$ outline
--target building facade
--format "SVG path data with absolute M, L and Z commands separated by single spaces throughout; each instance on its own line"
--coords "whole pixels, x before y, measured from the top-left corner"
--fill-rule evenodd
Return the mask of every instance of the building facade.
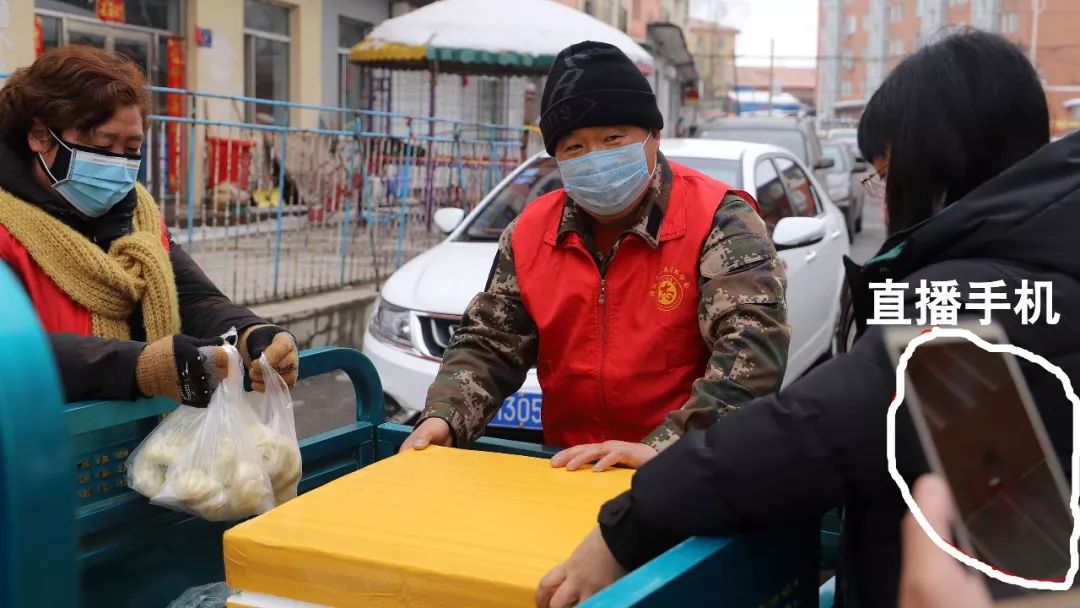
M 669 23 L 679 27 L 686 34 L 690 21 L 689 0 L 633 0 L 630 4 L 631 9 L 628 27 L 625 31 L 638 41 L 645 41 L 648 37 L 647 26 L 652 23 Z
M 887 73 L 904 57 L 952 28 L 968 26 L 999 33 L 1018 45 L 1034 63 L 1046 89 L 1055 132 L 1059 133 L 1080 127 L 1080 104 L 1074 103 L 1080 95 L 1080 70 L 1070 50 L 1080 23 L 1080 15 L 1074 0 L 820 0 L 819 81 L 817 96 L 819 115 L 824 119 L 855 119 Z
M 344 54 L 377 24 L 389 16 L 390 3 L 383 0 L 81 0 L 9 0 L 5 14 L 0 13 L 0 74 L 31 63 L 41 52 L 65 44 L 89 44 L 124 54 L 144 68 L 151 84 L 227 95 L 256 97 L 300 103 L 358 107 L 363 93 L 358 70 L 344 61 Z M 291 118 L 270 107 L 241 107 L 223 102 L 208 108 L 210 117 L 225 120 L 271 120 L 280 124 Z
M 701 82 L 699 93 L 702 105 L 708 105 L 725 99 L 735 80 L 734 66 L 736 37 L 739 32 L 737 29 L 708 21 L 693 19 L 688 23 L 689 45 L 699 71 Z
M 630 28 L 631 12 L 634 8 L 635 0 L 555 0 L 558 2 L 584 12 L 603 22 L 624 32 L 629 32 Z
M 239 96 L 315 105 L 390 110 L 426 116 L 430 105 L 423 74 L 408 74 L 394 78 L 375 78 L 347 60 L 347 52 L 381 22 L 428 4 L 434 0 L 12 0 L 0 1 L 0 74 L 30 63 L 45 50 L 66 44 L 91 44 L 127 55 L 144 68 L 151 84 L 220 95 Z M 657 67 L 649 76 L 673 129 L 681 109 L 688 80 L 697 80 L 687 46 L 690 0 L 558 0 L 629 34 L 656 55 Z M 443 76 L 438 83 L 437 114 L 465 121 L 519 124 L 535 123 L 541 79 Z M 298 112 L 281 106 L 211 99 L 200 101 L 200 114 L 209 120 L 334 127 L 343 126 L 344 115 L 332 112 Z M 723 37 L 710 53 L 720 56 L 731 53 L 733 33 L 722 27 Z
M 737 86 L 740 90 L 762 91 L 766 92 L 771 90 L 774 94 L 787 93 L 793 96 L 806 106 L 813 107 L 816 103 L 818 70 L 812 67 L 775 67 L 771 70 L 766 66 L 739 66 L 737 72 L 737 78 L 732 84 Z

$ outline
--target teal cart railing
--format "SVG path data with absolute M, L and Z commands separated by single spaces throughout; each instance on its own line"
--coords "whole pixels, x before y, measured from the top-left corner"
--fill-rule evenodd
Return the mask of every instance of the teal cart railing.
M 145 498 L 127 489 L 124 484 L 125 458 L 157 423 L 160 415 L 176 407 L 174 403 L 161 399 L 133 402 L 98 402 L 70 404 L 65 410 L 70 445 L 74 448 L 76 480 L 76 527 L 79 543 L 76 559 L 81 576 L 82 606 L 162 606 L 188 587 L 224 579 L 221 557 L 221 536 L 228 524 L 212 523 L 151 505 Z M 357 406 L 357 421 L 300 442 L 304 471 L 299 488 L 302 493 L 373 462 L 375 451 L 375 429 L 382 416 L 382 389 L 372 363 L 357 350 L 340 348 L 321 348 L 301 353 L 301 377 L 311 377 L 342 369 L 353 382 Z
M 175 403 L 160 399 L 131 402 L 92 402 L 64 405 L 50 347 L 19 284 L 4 264 L 0 264 L 0 343 L 9 365 L 0 376 L 0 607 L 10 608 L 87 606 L 133 607 L 164 606 L 189 586 L 224 580 L 220 537 L 228 525 L 207 522 L 155 506 L 125 486 L 127 456 Z M 375 457 L 375 431 L 383 416 L 383 393 L 376 371 L 368 359 L 354 349 L 322 348 L 301 353 L 301 378 L 342 370 L 351 378 L 356 398 L 356 422 L 301 441 L 304 472 L 299 488 L 303 492 L 371 463 Z
M 0 264 L 0 341 L 5 367 L 0 380 L 0 606 L 16 608 L 35 606 L 74 606 L 76 597 L 76 530 L 72 514 L 75 509 L 75 485 L 71 472 L 71 452 L 63 421 L 61 386 L 48 341 L 39 328 L 36 315 L 23 294 L 21 286 L 4 263 Z

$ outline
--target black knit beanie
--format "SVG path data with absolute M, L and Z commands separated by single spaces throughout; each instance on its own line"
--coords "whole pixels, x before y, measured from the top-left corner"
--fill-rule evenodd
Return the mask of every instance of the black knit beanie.
M 601 42 L 585 41 L 566 48 L 557 55 L 548 75 L 542 96 L 540 126 L 547 152 L 554 156 L 556 143 L 565 135 L 579 128 L 601 126 L 630 125 L 659 130 L 664 128 L 663 118 L 649 83 L 638 67 L 617 47 Z

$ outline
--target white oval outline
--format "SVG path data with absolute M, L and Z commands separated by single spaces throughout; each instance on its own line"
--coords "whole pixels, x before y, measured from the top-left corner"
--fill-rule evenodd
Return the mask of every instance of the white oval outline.
M 1078 502 L 1080 487 L 1080 454 L 1077 450 L 1076 441 L 1080 434 L 1080 401 L 1074 391 L 1070 380 L 1063 370 L 1041 356 L 1011 344 L 990 344 L 970 331 L 964 329 L 935 327 L 911 340 L 899 360 L 896 372 L 896 392 L 887 414 L 887 457 L 889 471 L 913 516 L 932 542 L 949 555 L 963 564 L 1001 582 L 1033 590 L 1067 590 L 1071 588 L 1078 569 L 1078 558 L 1077 545 L 1080 540 L 1080 527 L 1076 526 L 1080 518 L 1080 508 Z M 913 498 L 906 482 L 897 470 L 895 451 L 895 419 L 899 405 L 903 402 L 905 385 L 904 374 L 909 359 L 917 347 L 939 337 L 958 337 L 966 339 L 989 352 L 1007 352 L 1041 366 L 1056 376 L 1063 386 L 1067 397 L 1073 405 L 1073 441 L 1070 508 L 1073 520 L 1073 526 L 1070 541 L 1070 566 L 1063 581 L 1051 581 L 1028 579 L 999 571 L 979 560 L 965 554 L 941 538 L 930 524 Z

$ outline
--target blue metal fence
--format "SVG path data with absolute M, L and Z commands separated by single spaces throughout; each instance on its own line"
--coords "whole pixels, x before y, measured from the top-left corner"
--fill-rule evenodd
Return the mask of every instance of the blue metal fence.
M 151 117 L 150 150 L 157 170 L 148 172 L 147 179 L 165 212 L 167 221 L 215 282 L 238 302 L 252 303 L 275 300 L 382 278 L 442 237 L 432 225 L 433 211 L 447 206 L 471 209 L 494 184 L 526 157 L 529 140 L 522 127 L 464 123 L 451 120 L 159 88 L 154 93 L 182 98 L 183 116 L 156 114 Z
M 520 126 L 486 124 L 158 87 L 152 87 L 154 106 L 144 156 L 143 180 L 157 200 L 175 240 L 189 251 L 207 274 L 233 301 L 253 305 L 383 279 L 392 271 L 442 238 L 431 218 L 438 207 L 472 208 L 497 182 L 532 152 L 540 150 L 538 135 Z

